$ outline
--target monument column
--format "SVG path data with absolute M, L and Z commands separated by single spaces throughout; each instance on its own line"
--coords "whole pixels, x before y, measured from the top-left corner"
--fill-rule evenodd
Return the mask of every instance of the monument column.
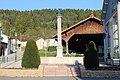
M 69 54 L 68 45 L 68 41 L 66 41 L 66 54 Z
M 62 42 L 61 29 L 61 16 L 62 18 L 61 13 L 59 8 L 57 16 L 57 37 L 58 41 L 57 50 L 57 56 L 55 57 L 63 57 L 63 51 Z

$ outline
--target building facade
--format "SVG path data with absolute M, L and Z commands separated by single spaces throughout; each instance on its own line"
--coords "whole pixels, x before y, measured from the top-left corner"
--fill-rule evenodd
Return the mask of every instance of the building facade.
M 2 36 L 1 47 L 1 56 L 5 56 L 8 55 L 8 51 L 7 53 L 8 49 L 8 36 L 3 34 L 0 36 Z
M 119 48 L 120 44 L 120 27 L 119 29 L 120 25 L 120 0 L 104 0 L 103 4 L 102 15 L 102 19 L 104 27 L 104 60 L 106 64 L 116 65 L 120 65 L 120 54 L 119 50 L 120 52 L 120 46 Z

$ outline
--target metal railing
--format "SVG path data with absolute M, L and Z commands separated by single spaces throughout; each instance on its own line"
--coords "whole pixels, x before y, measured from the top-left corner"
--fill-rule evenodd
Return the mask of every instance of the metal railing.
M 16 61 L 16 62 L 21 60 L 23 55 L 23 51 L 22 51 L 18 53 L 17 54 L 15 53 L 7 55 L 8 56 L 0 56 L 0 68 L 4 68 L 2 67 L 12 64 L 10 63 L 15 63 L 15 58 L 16 60 L 17 59 Z M 18 56 L 17 57 L 18 58 L 16 58 L 16 55 Z

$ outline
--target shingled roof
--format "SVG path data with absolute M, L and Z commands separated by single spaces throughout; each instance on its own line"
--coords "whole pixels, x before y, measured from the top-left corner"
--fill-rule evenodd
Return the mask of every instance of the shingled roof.
M 98 18 L 94 16 L 93 12 L 91 12 L 90 16 L 87 18 L 73 25 L 68 28 L 66 28 L 66 29 L 62 31 L 62 34 L 70 30 L 71 29 L 72 29 L 78 25 L 79 25 L 89 20 L 90 19 L 94 19 L 100 22 L 101 20 Z M 58 35 L 57 34 L 52 37 L 53 38 L 54 38 Z

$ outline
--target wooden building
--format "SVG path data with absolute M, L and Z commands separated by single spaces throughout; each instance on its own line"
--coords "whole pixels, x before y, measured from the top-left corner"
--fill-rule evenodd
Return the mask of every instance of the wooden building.
M 99 48 L 99 53 L 100 53 L 104 52 L 102 51 L 103 47 L 103 27 L 101 23 L 101 20 L 95 17 L 93 13 L 91 13 L 89 17 L 77 23 L 62 31 L 62 41 L 63 39 L 62 43 L 64 47 L 65 45 L 66 49 L 66 53 L 72 52 L 81 53 L 81 52 L 85 52 L 89 42 L 92 41 L 94 41 L 96 43 L 98 50 Z M 54 35 L 53 38 L 57 38 L 57 35 Z

